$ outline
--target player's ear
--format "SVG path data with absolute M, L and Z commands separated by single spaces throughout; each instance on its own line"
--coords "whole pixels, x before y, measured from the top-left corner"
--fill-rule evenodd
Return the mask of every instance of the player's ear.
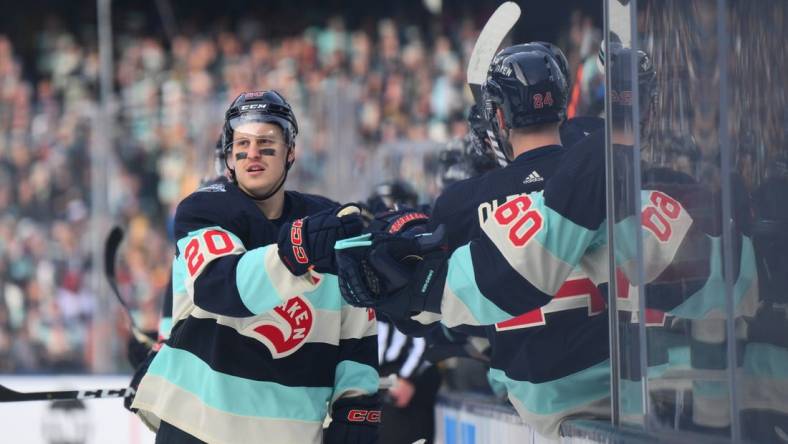
M 499 129 L 503 131 L 504 130 L 506 129 L 504 116 L 502 110 L 499 108 L 496 109 L 496 114 L 497 122 L 499 126 Z
M 234 170 L 236 166 L 236 160 L 234 150 L 231 148 L 230 150 L 226 152 L 226 156 L 225 160 L 226 166 L 229 170 L 230 169 Z
M 287 156 L 287 163 L 288 167 L 293 165 L 292 164 L 294 163 L 295 159 L 295 145 L 293 145 L 288 149 Z

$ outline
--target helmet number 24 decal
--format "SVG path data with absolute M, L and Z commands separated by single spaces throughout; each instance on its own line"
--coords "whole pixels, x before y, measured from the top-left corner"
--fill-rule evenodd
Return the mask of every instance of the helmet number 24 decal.
M 541 109 L 545 107 L 552 107 L 554 103 L 552 96 L 550 91 L 548 91 L 543 95 L 540 93 L 534 94 L 532 98 L 533 100 L 533 109 Z

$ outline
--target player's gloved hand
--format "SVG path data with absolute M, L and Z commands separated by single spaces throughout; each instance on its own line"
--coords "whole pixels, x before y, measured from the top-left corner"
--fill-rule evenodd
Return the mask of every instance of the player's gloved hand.
M 381 420 L 381 402 L 379 396 L 375 395 L 340 398 L 334 402 L 331 415 L 332 420 L 328 428 L 324 430 L 323 444 L 374 444 L 378 442 L 378 430 Z
M 305 273 L 313 266 L 316 272 L 336 274 L 336 267 L 334 250 L 334 244 L 339 240 L 360 234 L 364 225 L 357 206 L 352 204 L 348 204 L 337 208 L 328 209 L 284 225 L 280 230 L 278 242 L 278 253 L 283 263 L 294 275 L 299 276 Z
M 134 334 L 129 335 L 129 338 L 127 344 L 127 357 L 128 361 L 131 365 L 135 369 L 141 365 L 146 359 L 151 350 L 151 344 L 155 344 L 158 338 L 158 331 L 143 331 L 139 332 L 149 339 L 149 341 L 143 341 Z
M 378 288 L 380 281 L 370 267 L 367 258 L 369 251 L 372 247 L 371 239 L 374 235 L 376 240 L 392 236 L 397 233 L 407 233 L 406 236 L 411 237 L 418 233 L 423 233 L 429 218 L 424 213 L 407 208 L 396 210 L 385 210 L 374 215 L 372 219 L 367 221 L 367 226 L 365 230 L 368 234 L 343 243 L 342 251 L 337 251 L 337 261 L 343 260 L 346 264 L 344 278 L 348 285 L 341 285 L 344 276 L 340 276 L 340 288 L 345 299 L 352 305 L 364 307 L 375 307 L 381 294 L 386 292 L 386 288 Z
M 336 247 L 339 283 L 342 296 L 351 306 L 372 307 L 396 318 L 407 318 L 416 313 L 424 311 L 440 313 L 440 306 L 448 265 L 447 242 L 445 228 L 441 225 L 432 233 L 420 233 L 419 227 L 392 235 L 384 233 L 368 234 L 339 242 Z

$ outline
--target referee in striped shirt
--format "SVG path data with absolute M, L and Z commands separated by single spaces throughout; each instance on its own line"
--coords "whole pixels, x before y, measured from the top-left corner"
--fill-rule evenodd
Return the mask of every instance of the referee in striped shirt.
M 378 313 L 378 353 L 381 376 L 396 375 L 397 381 L 387 394 L 382 413 L 383 421 L 379 430 L 379 444 L 395 444 L 410 443 L 423 438 L 430 444 L 434 438 L 435 406 L 436 396 L 442 382 L 442 377 L 437 367 L 424 359 L 424 353 L 427 345 L 424 338 L 407 336 L 402 332 L 382 313 Z

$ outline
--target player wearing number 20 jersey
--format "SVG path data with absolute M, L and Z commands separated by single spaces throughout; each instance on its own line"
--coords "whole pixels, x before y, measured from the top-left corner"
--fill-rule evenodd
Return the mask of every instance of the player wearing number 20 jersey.
M 173 265 L 173 325 L 170 338 L 151 364 L 135 398 L 134 407 L 147 411 L 189 433 L 209 442 L 237 442 L 264 432 L 284 442 L 320 442 L 327 403 L 343 396 L 376 393 L 378 384 L 376 326 L 371 312 L 346 305 L 339 294 L 335 275 L 294 277 L 281 263 L 275 251 L 278 226 L 283 222 L 305 216 L 334 205 L 325 198 L 287 191 L 283 218 L 270 222 L 234 184 L 221 184 L 196 191 L 179 205 L 175 222 L 179 253 Z
M 225 145 L 232 156 L 232 182 L 206 185 L 180 202 L 175 217 L 176 256 L 173 265 L 173 324 L 169 338 L 152 361 L 140 383 L 132 406 L 148 419 L 161 419 L 157 441 L 169 442 L 171 436 L 214 443 L 266 442 L 318 444 L 344 431 L 341 426 L 351 420 L 366 427 L 355 435 L 372 437 L 380 420 L 376 410 L 366 409 L 343 414 L 346 405 L 371 405 L 378 388 L 376 323 L 373 311 L 348 306 L 342 299 L 330 260 L 335 237 L 345 235 L 343 224 L 355 216 L 334 216 L 338 204 L 321 197 L 281 189 L 293 156 L 296 123 L 289 106 L 277 92 L 265 91 L 242 94 L 231 106 L 225 126 L 230 131 Z M 330 405 L 334 413 L 334 425 L 324 434 L 323 423 Z M 278 204 L 279 212 L 263 212 Z

